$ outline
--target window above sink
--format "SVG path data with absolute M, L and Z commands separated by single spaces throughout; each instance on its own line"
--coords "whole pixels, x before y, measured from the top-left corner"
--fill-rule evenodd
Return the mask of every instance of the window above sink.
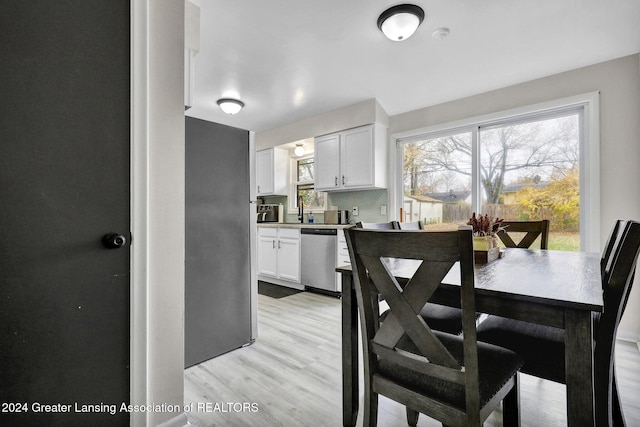
M 326 210 L 327 206 L 327 192 L 316 191 L 314 185 L 314 159 L 313 154 L 297 158 L 291 158 L 291 175 L 289 205 L 288 207 L 290 212 L 298 210 L 297 202 L 301 196 L 305 212 L 320 212 Z

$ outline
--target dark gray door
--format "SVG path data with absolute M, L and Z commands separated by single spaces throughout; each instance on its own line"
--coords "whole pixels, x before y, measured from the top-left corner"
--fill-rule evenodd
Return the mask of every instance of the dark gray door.
M 0 4 L 0 252 L 0 404 L 0 425 L 49 426 L 128 425 L 129 413 L 119 411 L 121 403 L 129 403 L 129 244 L 119 249 L 107 249 L 101 242 L 106 233 L 120 233 L 129 237 L 130 57 L 130 3 L 124 0 L 40 1 L 3 0 Z M 70 412 L 37 412 L 47 403 Z M 98 413 L 76 413 L 76 409 L 98 409 Z M 119 406 L 114 416 L 109 405 Z
M 249 213 L 250 190 L 249 185 L 249 131 L 187 117 L 185 142 L 186 146 L 186 212 L 185 343 L 185 367 L 190 366 L 242 346 L 251 340 L 250 286 Z

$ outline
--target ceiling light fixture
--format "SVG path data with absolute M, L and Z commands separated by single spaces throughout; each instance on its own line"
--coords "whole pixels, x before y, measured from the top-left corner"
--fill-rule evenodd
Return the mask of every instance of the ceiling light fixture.
M 405 40 L 415 33 L 418 27 L 424 19 L 425 15 L 423 9 L 418 6 L 409 4 L 401 4 L 392 7 L 382 12 L 377 21 L 378 28 L 391 40 L 396 41 L 400 41 Z
M 304 144 L 296 144 L 296 146 L 294 150 L 294 154 L 297 156 L 302 156 L 305 152 L 303 145 Z
M 229 98 L 222 98 L 217 101 L 217 103 L 223 112 L 227 114 L 232 115 L 237 114 L 244 106 L 243 102 L 235 99 Z

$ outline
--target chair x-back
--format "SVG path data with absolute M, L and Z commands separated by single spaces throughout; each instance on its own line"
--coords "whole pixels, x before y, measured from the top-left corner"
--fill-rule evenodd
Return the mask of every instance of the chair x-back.
M 539 221 L 504 221 L 500 224 L 505 228 L 501 229 L 497 234 L 500 239 L 507 248 L 529 248 L 540 235 L 540 249 L 548 249 L 549 220 L 541 220 Z M 526 233 L 518 242 L 514 242 L 512 233 Z
M 519 425 L 517 372 L 523 360 L 513 352 L 496 346 L 477 342 L 472 237 L 471 229 L 445 232 L 418 232 L 354 229 L 345 230 L 352 265 L 361 324 L 364 361 L 365 396 L 364 409 L 364 426 L 376 426 L 378 394 L 384 395 L 406 406 L 409 425 L 415 425 L 419 413 L 423 413 L 449 426 L 479 426 L 504 399 L 504 425 Z M 429 300 L 451 268 L 460 268 L 463 337 L 433 330 L 419 313 Z M 378 292 L 388 302 L 390 311 L 381 324 L 378 314 Z M 399 282 L 392 273 L 399 267 L 403 268 L 403 276 L 407 276 L 407 268 L 413 273 L 408 281 Z
M 422 221 L 418 220 L 419 221 L 409 222 L 399 222 L 397 223 L 398 227 L 396 228 L 403 230 L 422 230 L 424 229 L 424 225 Z
M 460 334 L 462 331 L 462 314 L 460 309 L 431 303 L 427 303 L 422 309 L 420 314 L 430 326 L 431 328 L 442 331 L 454 334 Z M 402 223 L 394 221 L 383 223 L 366 223 L 358 222 L 355 227 L 366 229 L 390 230 L 394 229 L 399 230 L 417 230 L 422 229 L 422 222 L 418 221 L 413 223 Z
M 377 223 L 368 223 L 360 222 L 356 223 L 356 227 L 358 228 L 371 229 L 386 229 L 390 230 L 393 229 L 397 229 L 399 228 L 396 221 L 389 221 L 391 222 Z

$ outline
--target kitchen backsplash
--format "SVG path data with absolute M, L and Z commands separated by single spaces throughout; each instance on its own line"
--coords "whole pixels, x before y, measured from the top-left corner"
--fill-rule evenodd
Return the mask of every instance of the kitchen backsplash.
M 387 194 L 387 189 L 373 190 L 345 192 L 328 193 L 328 206 L 337 206 L 341 210 L 347 210 L 351 213 L 353 207 L 357 205 L 359 212 L 358 216 L 350 216 L 350 222 L 355 224 L 357 222 L 385 222 L 389 220 L 387 215 L 380 215 L 381 205 L 388 205 Z M 285 195 L 280 197 L 265 197 L 265 203 L 274 204 L 283 204 L 285 208 L 285 222 L 297 222 L 297 213 L 287 213 L 288 199 Z M 314 213 L 314 223 L 324 223 L 324 215 L 320 213 Z M 305 223 L 307 222 L 308 214 L 309 213 L 305 212 Z

